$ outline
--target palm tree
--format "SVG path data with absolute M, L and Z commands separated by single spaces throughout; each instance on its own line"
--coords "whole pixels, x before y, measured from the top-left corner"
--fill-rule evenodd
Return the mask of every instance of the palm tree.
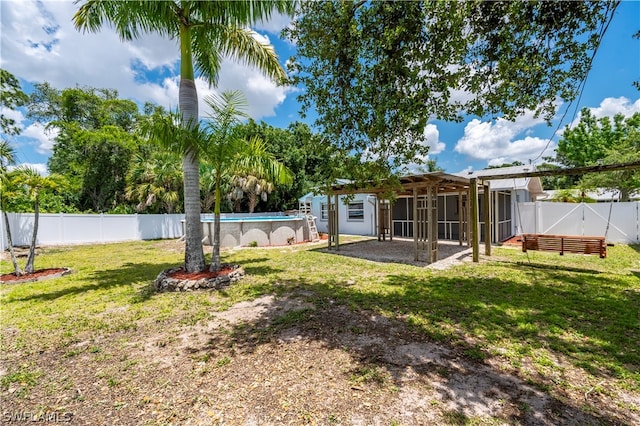
M 253 213 L 260 199 L 266 202 L 269 194 L 275 189 L 273 183 L 263 178 L 262 178 L 250 174 L 246 175 L 237 175 L 232 178 L 232 191 L 229 197 L 235 201 L 233 202 L 238 202 L 242 200 L 246 194 L 248 201 L 248 205 L 249 213 Z
M 271 182 L 287 184 L 291 183 L 294 175 L 270 153 L 266 149 L 266 144 L 258 138 L 253 138 L 249 141 L 239 138 L 233 130 L 241 118 L 247 116 L 242 111 L 245 102 L 241 92 L 225 92 L 218 96 L 213 95 L 204 99 L 211 109 L 210 120 L 207 127 L 209 132 L 201 148 L 201 153 L 211 167 L 214 186 L 215 205 L 214 210 L 214 230 L 212 260 L 210 270 L 217 271 L 220 267 L 220 221 L 223 177 L 226 172 L 234 172 L 238 174 L 251 174 L 263 177 Z
M 135 156 L 127 179 L 129 183 L 126 189 L 126 199 L 137 202 L 136 208 L 137 212 L 148 211 L 155 213 L 165 212 L 172 213 L 180 211 L 180 202 L 182 198 L 182 172 L 176 154 L 155 150 L 148 156 L 141 154 Z
M 215 201 L 216 173 L 215 169 L 212 165 L 205 161 L 201 166 L 200 175 L 201 173 L 202 208 L 203 212 L 212 212 L 215 206 Z M 223 186 L 222 193 L 229 193 L 231 186 L 231 178 L 226 172 L 222 177 L 222 182 Z M 231 206 L 233 207 L 232 200 L 229 200 Z
M 198 121 L 198 99 L 195 82 L 195 70 L 211 84 L 216 86 L 223 57 L 229 57 L 257 67 L 270 77 L 279 81 L 285 81 L 286 75 L 272 46 L 260 43 L 254 36 L 249 27 L 257 22 L 269 19 L 273 12 L 292 14 L 296 5 L 290 0 L 198 1 L 179 0 L 159 1 L 86 0 L 73 17 L 76 28 L 93 32 L 99 31 L 105 21 L 112 23 L 121 39 L 125 41 L 136 39 L 144 33 L 155 33 L 180 41 L 180 62 L 179 109 L 185 126 L 196 126 Z M 184 179 L 185 243 L 185 271 L 196 272 L 204 269 L 205 263 L 202 245 L 202 230 L 200 222 L 199 171 L 199 151 L 194 147 L 185 147 L 182 160 Z
M 15 150 L 8 141 L 2 139 L 0 142 L 0 177 L 2 177 L 6 174 L 9 165 L 15 164 L 16 155 Z
M 34 223 L 29 252 L 24 270 L 20 272 L 16 265 L 16 275 L 29 274 L 34 272 L 34 263 L 39 221 L 40 191 L 44 189 L 55 189 L 57 185 L 53 176 L 42 176 L 36 169 L 25 166 L 21 166 L 14 171 L 13 182 L 16 185 L 24 189 L 33 203 L 34 211 Z
M 18 264 L 16 255 L 13 249 L 13 245 L 8 214 L 6 210 L 6 199 L 12 196 L 12 187 L 8 174 L 8 166 L 15 164 L 15 150 L 7 140 L 0 140 L 0 209 L 2 211 L 10 254 L 16 275 L 21 275 L 22 273 Z

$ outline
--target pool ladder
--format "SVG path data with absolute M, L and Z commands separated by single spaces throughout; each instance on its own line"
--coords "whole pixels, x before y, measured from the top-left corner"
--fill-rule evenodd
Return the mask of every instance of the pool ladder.
M 319 239 L 319 233 L 318 233 L 316 225 L 314 216 L 310 214 L 306 214 L 305 217 L 309 230 L 310 235 L 309 236 L 312 242 L 313 241 L 318 241 Z

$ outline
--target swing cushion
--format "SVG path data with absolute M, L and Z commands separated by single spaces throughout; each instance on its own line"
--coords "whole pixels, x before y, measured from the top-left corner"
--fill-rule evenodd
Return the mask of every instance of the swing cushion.
M 601 259 L 606 257 L 606 244 L 605 237 L 584 236 L 551 235 L 539 234 L 522 234 L 522 251 L 533 250 L 550 251 L 559 252 L 562 256 L 565 252 L 583 254 L 590 254 L 599 255 Z

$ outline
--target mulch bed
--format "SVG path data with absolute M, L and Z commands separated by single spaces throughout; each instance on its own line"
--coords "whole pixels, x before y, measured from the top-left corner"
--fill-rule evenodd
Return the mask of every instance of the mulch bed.
M 180 268 L 168 274 L 169 277 L 177 279 L 187 280 L 191 280 L 208 279 L 215 278 L 221 275 L 227 275 L 236 268 L 229 266 L 223 266 L 220 270 L 216 271 L 211 271 L 207 270 L 198 272 L 189 273 Z
M 45 269 L 41 269 L 29 274 L 23 275 L 16 275 L 15 273 L 11 273 L 0 275 L 0 282 L 8 284 L 14 284 L 26 282 L 41 281 L 42 280 L 56 278 L 71 273 L 71 270 L 68 268 L 49 268 Z

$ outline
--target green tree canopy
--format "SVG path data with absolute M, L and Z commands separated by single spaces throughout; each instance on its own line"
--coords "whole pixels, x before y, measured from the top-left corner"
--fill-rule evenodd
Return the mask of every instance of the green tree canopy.
M 597 118 L 586 108 L 581 111 L 580 122 L 574 127 L 566 130 L 558 144 L 556 161 L 565 166 L 570 167 L 588 166 L 600 164 L 614 164 L 631 162 L 640 160 L 640 112 L 625 118 L 621 113 L 611 117 Z M 618 190 L 622 201 L 628 201 L 631 193 L 640 190 L 640 169 L 630 169 L 603 173 L 593 173 L 583 176 L 578 183 L 584 189 L 593 189 L 600 188 Z
M 305 88 L 300 96 L 303 112 L 317 112 L 316 124 L 327 139 L 359 160 L 353 167 L 366 160 L 378 163 L 377 170 L 384 172 L 425 155 L 428 149 L 424 139 L 424 127 L 430 119 L 458 120 L 464 114 L 512 119 L 529 109 L 550 120 L 555 112 L 557 99 L 573 100 L 589 69 L 591 58 L 617 5 L 618 1 L 582 2 L 538 1 L 469 1 L 461 2 L 347 1 L 304 2 L 295 23 L 285 34 L 297 45 L 297 53 L 290 62 L 293 82 Z M 460 91 L 471 96 L 459 96 Z
M 66 202 L 78 210 L 100 212 L 107 211 L 125 201 L 126 178 L 131 160 L 137 149 L 136 127 L 140 117 L 137 105 L 132 101 L 118 98 L 118 92 L 110 89 L 99 89 L 88 87 L 57 90 L 47 83 L 36 84 L 28 105 L 28 116 L 48 128 L 57 130 L 52 156 L 48 159 L 48 167 L 50 172 L 64 175 L 70 183 L 70 190 L 66 196 Z
M 29 96 L 24 93 L 18 80 L 14 75 L 5 70 L 0 68 L 0 107 L 9 109 L 13 109 L 26 105 Z M 17 125 L 14 119 L 6 116 L 3 110 L 0 114 L 0 128 L 1 132 L 10 135 L 16 135 L 20 133 L 20 129 Z
M 180 0 L 163 1 L 77 0 L 81 5 L 73 18 L 77 29 L 96 32 L 107 22 L 113 25 L 121 40 L 130 41 L 148 33 L 155 33 L 178 41 L 180 50 L 180 63 L 179 106 L 182 124 L 189 127 L 198 125 L 198 98 L 195 81 L 196 75 L 200 75 L 212 85 L 217 84 L 223 57 L 231 58 L 255 66 L 268 76 L 282 82 L 286 77 L 273 47 L 258 40 L 250 27 L 257 22 L 269 19 L 272 13 L 292 14 L 294 3 L 286 0 L 202 1 Z M 184 211 L 185 215 L 185 268 L 189 273 L 203 270 L 205 266 L 200 219 L 200 202 L 199 151 L 195 146 L 183 152 Z
M 266 200 L 259 203 L 258 209 L 262 211 L 280 211 L 297 208 L 299 198 L 310 191 L 321 186 L 330 180 L 333 175 L 348 179 L 351 175 L 341 167 L 337 171 L 327 166 L 332 163 L 330 159 L 337 150 L 313 132 L 307 124 L 296 122 L 292 123 L 285 129 L 273 127 L 263 122 L 258 123 L 250 119 L 246 123 L 238 124 L 233 131 L 241 138 L 249 140 L 257 136 L 265 142 L 267 150 L 294 173 L 294 179 L 290 185 L 277 185 Z

